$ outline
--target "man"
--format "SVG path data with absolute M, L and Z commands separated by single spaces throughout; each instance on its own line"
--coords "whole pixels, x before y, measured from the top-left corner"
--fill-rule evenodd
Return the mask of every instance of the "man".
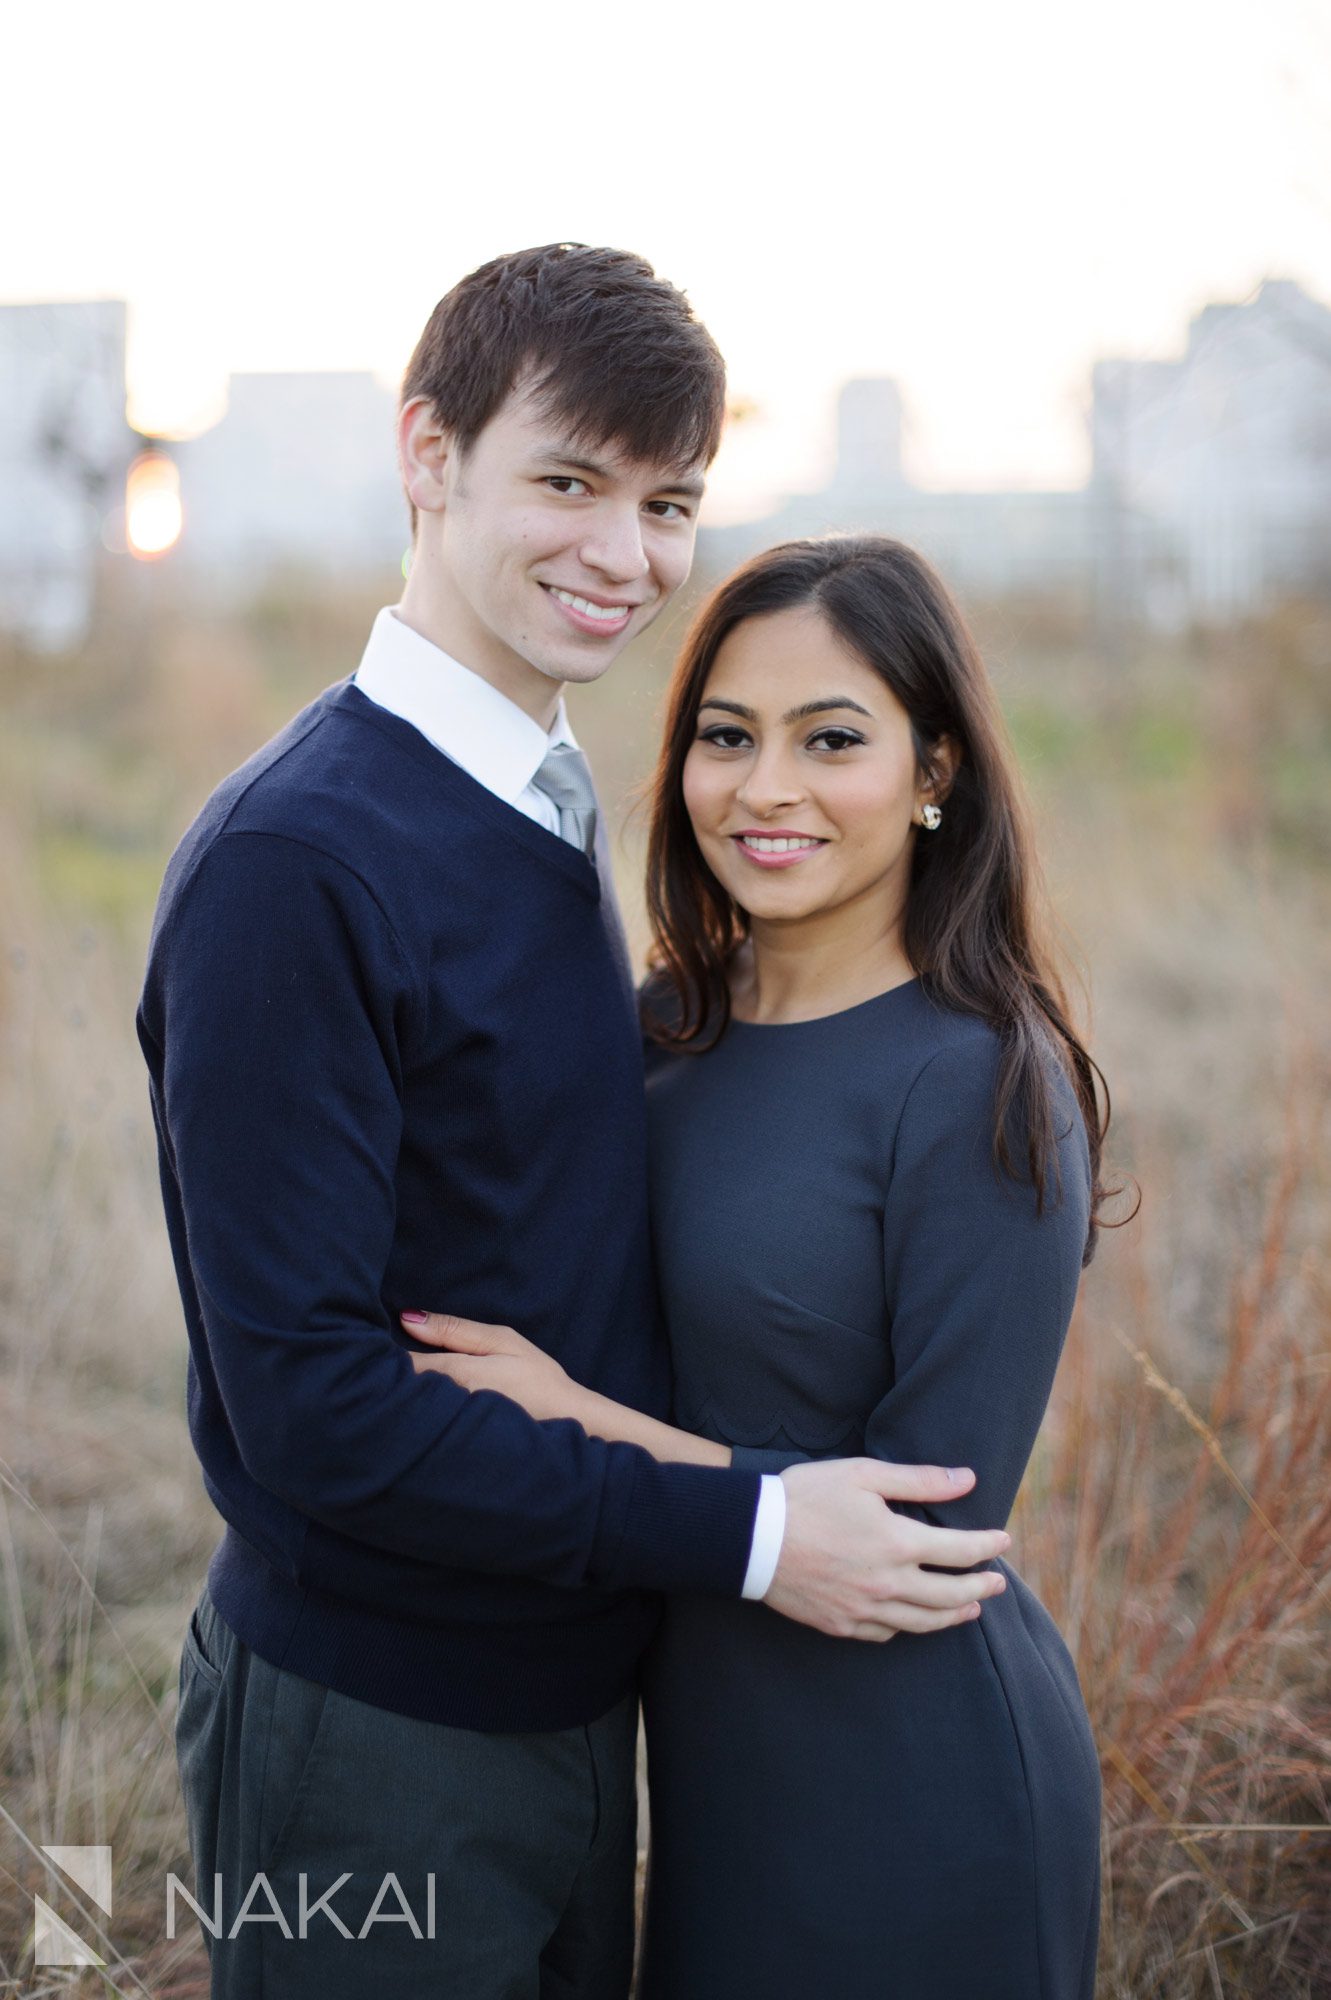
M 560 244 L 494 260 L 437 305 L 405 375 L 397 438 L 415 545 L 402 602 L 379 613 L 355 678 L 336 683 L 216 791 L 172 859 L 159 906 L 139 1020 L 159 1134 L 164 1198 L 190 1336 L 189 1415 L 208 1490 L 227 1524 L 186 1642 L 177 1743 L 216 1995 L 623 1996 L 633 1953 L 635 1667 L 664 1589 L 748 1595 L 826 1631 L 882 1638 L 956 1622 L 997 1580 L 920 1568 L 980 1564 L 1008 1545 L 1004 1534 L 945 1534 L 883 1506 L 953 1498 L 970 1476 L 850 1461 L 781 1475 L 667 1465 L 414 1368 L 396 1317 L 422 1301 L 523 1330 L 592 1387 L 663 1414 L 669 1391 L 649 1272 L 639 1040 L 608 879 L 598 871 L 596 802 L 560 700 L 563 683 L 595 681 L 687 577 L 704 474 L 719 443 L 725 387 L 721 357 L 681 296 L 627 254 Z

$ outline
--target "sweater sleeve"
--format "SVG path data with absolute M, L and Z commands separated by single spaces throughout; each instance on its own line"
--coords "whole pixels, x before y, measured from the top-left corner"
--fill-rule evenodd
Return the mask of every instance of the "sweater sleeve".
M 892 1502 L 894 1510 L 946 1527 L 1001 1527 L 1007 1522 L 1045 1410 L 1076 1297 L 1089 1220 L 1090 1170 L 1085 1126 L 1073 1091 L 1061 1069 L 1050 1066 L 1061 1201 L 1051 1167 L 1041 1216 L 1030 1177 L 1016 1183 L 993 1164 L 992 1143 L 998 1052 L 997 1038 L 977 1037 L 933 1055 L 914 1080 L 899 1119 L 884 1218 L 884 1254 L 893 1379 L 865 1426 L 865 1451 L 876 1458 L 903 1464 L 969 1465 L 977 1476 L 966 1496 L 933 1506 Z M 738 1448 L 732 1463 L 754 1472 L 778 1471 L 808 1455 L 790 1451 Z M 1022 1152 L 1014 1131 L 1008 1141 L 1017 1160 Z
M 207 1359 L 240 1461 L 251 1480 L 298 1512 L 361 1542 L 439 1564 L 535 1578 L 565 1586 L 682 1588 L 738 1595 L 748 1558 L 759 1481 L 748 1473 L 658 1464 L 636 1448 L 589 1438 L 574 1422 L 539 1423 L 498 1393 L 468 1394 L 441 1374 L 418 1375 L 390 1326 L 380 1296 L 395 1229 L 395 1167 L 403 1129 L 403 1056 L 422 1002 L 390 923 L 365 884 L 343 863 L 285 835 L 243 832 L 218 836 L 175 896 L 154 945 L 139 1026 L 156 1080 L 154 1100 L 165 1169 L 177 1183 Z

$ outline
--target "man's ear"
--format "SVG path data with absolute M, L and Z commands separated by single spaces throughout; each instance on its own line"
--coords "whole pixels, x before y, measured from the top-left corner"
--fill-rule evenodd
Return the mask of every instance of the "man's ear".
M 454 448 L 451 432 L 439 423 L 428 397 L 423 395 L 411 399 L 400 410 L 397 422 L 397 441 L 403 484 L 410 499 L 419 511 L 436 514 L 444 510 L 448 479 Z

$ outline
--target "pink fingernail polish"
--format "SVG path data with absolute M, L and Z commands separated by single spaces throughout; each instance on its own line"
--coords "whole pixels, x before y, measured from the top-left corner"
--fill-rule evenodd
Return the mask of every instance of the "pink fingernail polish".
M 400 1314 L 401 1321 L 412 1323 L 424 1323 L 428 1321 L 429 1314 L 422 1311 L 405 1311 Z

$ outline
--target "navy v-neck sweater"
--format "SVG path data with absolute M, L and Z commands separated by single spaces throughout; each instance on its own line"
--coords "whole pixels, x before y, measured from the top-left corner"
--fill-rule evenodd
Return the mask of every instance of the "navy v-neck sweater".
M 506 1398 L 414 1372 L 396 1315 L 421 1306 L 514 1326 L 559 1359 L 573 1378 L 658 1416 L 669 1412 L 669 1374 L 650 1267 L 640 1042 L 627 983 L 604 918 L 596 869 L 582 853 L 488 792 L 405 723 L 343 681 L 326 691 L 215 792 L 171 859 L 158 907 L 138 1025 L 150 1073 L 165 1209 L 189 1335 L 188 1418 L 209 1494 L 228 1526 L 208 1574 L 219 1613 L 255 1652 L 290 1671 L 402 1714 L 488 1730 L 554 1729 L 594 1719 L 629 1689 L 663 1589 L 740 1594 L 759 1485 L 755 1473 L 659 1464 L 635 1448 L 588 1438 L 573 1422 L 536 1423 Z

